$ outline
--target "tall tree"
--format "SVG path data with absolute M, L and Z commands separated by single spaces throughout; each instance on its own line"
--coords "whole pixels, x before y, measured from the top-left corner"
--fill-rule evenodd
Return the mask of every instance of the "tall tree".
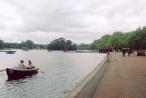
M 0 49 L 4 48 L 4 41 L 2 40 L 0 40 Z
M 35 44 L 33 44 L 35 43 L 30 40 L 28 40 L 26 41 L 21 43 L 21 47 L 24 48 L 26 48 L 31 49 L 36 48 Z
M 51 50 L 74 50 L 76 46 L 77 45 L 73 44 L 74 43 L 70 40 L 67 40 L 63 38 L 59 38 L 54 40 L 49 44 L 48 45 L 48 49 Z

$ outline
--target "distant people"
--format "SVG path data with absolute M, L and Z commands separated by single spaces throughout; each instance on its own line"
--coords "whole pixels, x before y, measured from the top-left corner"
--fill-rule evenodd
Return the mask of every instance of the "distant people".
M 32 64 L 31 60 L 28 60 L 29 69 L 30 68 L 35 68 Z
M 24 65 L 24 61 L 22 59 L 18 65 L 18 68 L 21 69 L 26 69 L 28 68 Z
M 126 49 L 122 49 L 123 57 L 125 57 Z
M 109 60 L 110 50 L 108 48 L 107 53 L 107 61 L 110 62 Z
M 129 57 L 132 52 L 131 48 L 129 48 L 128 51 L 128 55 Z
M 131 53 L 134 53 L 135 50 L 133 49 L 131 49 Z

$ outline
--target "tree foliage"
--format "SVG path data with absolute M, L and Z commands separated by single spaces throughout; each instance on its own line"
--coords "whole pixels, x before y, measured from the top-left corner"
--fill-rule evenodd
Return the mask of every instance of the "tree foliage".
M 90 49 L 90 45 L 88 44 L 80 43 L 82 44 L 77 45 L 77 49 L 80 50 L 86 50 Z
M 115 32 L 111 35 L 106 35 L 97 40 L 95 40 L 91 43 L 90 48 L 93 49 L 103 48 L 112 47 L 116 49 L 119 48 L 128 47 L 136 49 L 146 49 L 146 27 L 142 27 L 137 28 L 135 31 L 127 32 Z
M 48 50 L 76 50 L 76 44 L 71 41 L 72 40 L 67 40 L 64 38 L 59 38 L 54 40 L 49 44 L 48 45 Z
M 77 45 L 70 40 L 66 40 L 65 38 L 59 38 L 54 40 L 49 44 L 48 45 L 42 44 L 36 44 L 32 41 L 30 40 L 24 41 L 20 43 L 11 43 L 5 42 L 2 40 L 0 40 L 0 49 L 7 48 L 15 48 L 19 49 L 26 48 L 31 49 L 38 48 L 42 49 L 57 50 L 76 50 L 77 48 L 80 49 L 95 49 L 111 47 L 115 49 L 124 48 L 131 47 L 129 48 L 138 49 L 146 49 L 146 27 L 144 26 L 145 27 L 140 27 L 133 31 L 127 32 L 118 32 L 120 31 L 115 32 L 114 31 L 112 35 L 105 35 L 103 36 L 99 39 L 93 41 L 90 45 L 86 44 L 81 44 Z
M 21 49 L 25 48 L 32 49 L 37 48 L 42 49 L 46 49 L 47 47 L 47 45 L 41 44 L 36 44 L 32 41 L 30 40 L 24 41 L 20 43 L 11 43 L 5 42 L 2 40 L 0 40 L 0 49 L 8 48 Z
M 25 47 L 29 49 L 37 48 L 36 47 L 36 45 L 34 44 L 35 43 L 30 40 L 28 40 L 26 41 L 21 43 L 21 47 Z
M 0 49 L 4 48 L 4 44 L 3 40 L 0 40 Z

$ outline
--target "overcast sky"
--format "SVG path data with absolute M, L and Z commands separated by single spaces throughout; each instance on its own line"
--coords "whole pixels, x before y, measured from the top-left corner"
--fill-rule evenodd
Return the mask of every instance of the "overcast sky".
M 24 41 L 29 39 L 30 40 L 34 41 L 36 43 L 48 43 L 54 39 L 59 37 L 63 37 L 71 40 L 78 43 L 89 43 L 98 38 L 99 38 L 105 34 L 110 34 L 115 31 L 122 31 L 124 32 L 133 30 L 140 26 L 142 26 L 146 25 L 146 0 L 0 0 L 0 39 L 1 39 L 8 42 L 19 42 Z

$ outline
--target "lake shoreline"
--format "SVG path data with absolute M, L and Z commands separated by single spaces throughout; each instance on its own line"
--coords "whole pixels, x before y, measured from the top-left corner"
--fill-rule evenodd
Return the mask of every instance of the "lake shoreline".
M 14 81 L 8 82 L 7 81 L 7 76 L 5 72 L 1 73 L 0 82 L 1 88 L 0 93 L 0 97 L 3 98 L 10 98 L 8 97 L 15 98 L 21 98 L 21 97 L 25 98 L 29 98 L 33 97 L 38 98 L 42 97 L 45 98 L 60 98 L 64 96 L 64 92 L 65 92 L 69 89 L 77 85 L 81 80 L 82 79 L 87 76 L 87 74 L 91 72 L 97 65 L 97 64 L 101 62 L 105 56 L 105 54 L 93 53 L 71 53 L 59 51 L 49 52 L 45 50 L 32 50 L 28 51 L 16 50 L 18 51 L 14 54 L 10 55 L 2 52 L 0 52 L 0 69 L 11 68 L 14 66 L 17 66 L 20 61 L 20 60 L 24 60 L 24 63 L 27 67 L 28 61 L 29 60 L 31 60 L 34 66 L 39 68 L 43 71 L 45 71 L 45 74 L 39 73 L 36 75 L 29 78 L 22 79 Z
M 78 83 L 75 87 L 68 91 L 64 97 L 62 98 L 91 98 L 93 95 L 95 91 L 98 84 L 102 78 L 102 77 L 104 74 L 107 68 L 107 64 L 108 64 L 106 55 L 105 57 L 92 71 Z

